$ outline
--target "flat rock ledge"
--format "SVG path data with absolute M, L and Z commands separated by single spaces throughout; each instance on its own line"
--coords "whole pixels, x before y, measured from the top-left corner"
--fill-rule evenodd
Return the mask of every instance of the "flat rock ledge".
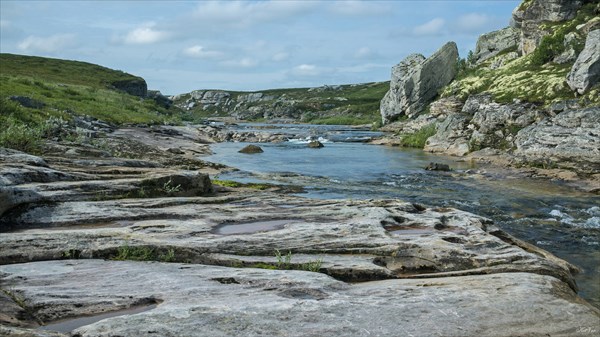
M 0 336 L 58 336 L 62 334 L 35 329 L 54 321 L 104 313 L 153 303 L 158 304 L 149 311 L 106 318 L 74 329 L 70 336 L 328 336 L 399 336 L 574 336 L 580 331 L 599 330 L 600 312 L 578 297 L 572 275 L 577 268 L 543 250 L 512 237 L 495 226 L 489 219 L 451 208 L 435 208 L 394 200 L 312 200 L 284 194 L 246 189 L 215 191 L 205 173 L 139 160 L 47 157 L 43 158 L 6 151 L 0 153 L 0 191 L 4 195 L 0 225 Z M 113 260 L 136 250 L 153 262 Z
M 4 283 L 29 300 L 29 305 L 39 309 L 36 316 L 43 321 L 50 321 L 65 315 L 84 315 L 125 308 L 150 301 L 160 303 L 156 308 L 138 314 L 113 317 L 75 329 L 71 335 L 80 336 L 329 336 L 333 335 L 350 336 L 574 336 L 584 329 L 598 329 L 598 312 L 578 300 L 572 290 L 553 277 L 526 273 L 482 275 L 420 280 L 389 280 L 348 284 L 319 273 L 254 269 L 244 269 L 174 263 L 65 260 L 1 266 Z M 0 327 L 0 332 L 18 331 L 23 329 Z

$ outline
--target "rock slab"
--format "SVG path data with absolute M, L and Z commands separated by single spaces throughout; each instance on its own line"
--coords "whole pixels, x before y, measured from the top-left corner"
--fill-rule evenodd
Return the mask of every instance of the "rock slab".
M 600 330 L 598 310 L 578 300 L 575 294 L 561 282 L 549 276 L 521 273 L 435 278 L 423 280 L 386 280 L 349 285 L 322 274 L 309 272 L 230 268 L 201 265 L 91 260 L 65 260 L 1 266 L 2 283 L 24 298 L 32 307 L 37 318 L 45 323 L 64 318 L 95 314 L 127 308 L 151 300 L 160 303 L 156 308 L 140 313 L 109 318 L 75 329 L 72 333 L 82 337 L 155 335 L 160 336 L 322 336 L 334 335 L 355 336 L 543 336 L 573 336 L 583 329 Z

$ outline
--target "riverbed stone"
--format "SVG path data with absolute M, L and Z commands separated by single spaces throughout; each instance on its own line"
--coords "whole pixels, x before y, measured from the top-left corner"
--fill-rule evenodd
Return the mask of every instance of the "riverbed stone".
M 245 147 L 238 151 L 239 153 L 250 154 L 262 153 L 264 152 L 262 148 L 256 145 L 249 145 Z

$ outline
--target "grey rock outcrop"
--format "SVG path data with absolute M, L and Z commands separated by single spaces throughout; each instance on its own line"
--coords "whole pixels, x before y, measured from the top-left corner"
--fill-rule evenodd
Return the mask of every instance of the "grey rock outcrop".
M 131 95 L 136 96 L 143 98 L 146 98 L 148 94 L 147 84 L 145 80 L 141 78 L 133 80 L 114 81 L 116 82 L 111 83 L 114 88 L 125 92 Z
M 543 36 L 549 33 L 540 28 L 540 24 L 544 22 L 558 22 L 571 19 L 576 15 L 577 11 L 585 1 L 579 0 L 533 0 L 528 2 L 524 2 L 513 11 L 511 24 L 513 27 L 521 29 L 521 36 L 519 50 L 522 54 L 528 54 L 534 51 L 539 44 Z
M 593 107 L 579 110 L 568 110 L 560 113 L 554 117 L 545 119 L 539 123 L 533 124 L 519 131 L 515 139 L 516 149 L 515 154 L 523 156 L 526 162 L 537 164 L 541 166 L 567 168 L 577 172 L 590 173 L 600 172 L 600 132 L 598 127 L 600 123 L 600 108 Z
M 584 49 L 579 55 L 571 70 L 567 76 L 567 82 L 570 88 L 579 94 L 583 94 L 590 88 L 597 83 L 600 78 L 600 29 L 589 32 L 587 37 Z
M 484 61 L 495 56 L 499 53 L 510 48 L 514 48 L 518 46 L 520 38 L 520 30 L 512 27 L 506 27 L 506 28 L 481 35 L 477 42 L 474 54 L 475 63 L 479 64 Z
M 27 108 L 40 109 L 44 107 L 45 103 L 41 101 L 36 100 L 30 97 L 24 96 L 12 96 L 8 98 L 13 101 L 17 102 L 22 106 Z
M 424 151 L 451 154 L 449 155 L 463 156 L 470 151 L 469 142 L 472 132 L 473 131 L 467 128 L 470 119 L 467 115 L 461 114 L 453 114 L 437 125 L 437 130 L 435 135 L 427 139 L 424 149 Z
M 439 89 L 451 82 L 454 78 L 457 70 L 456 65 L 458 54 L 457 45 L 453 42 L 449 42 L 442 47 L 427 59 L 419 54 L 412 54 L 392 68 L 392 76 L 389 90 L 381 102 L 380 110 L 383 123 L 387 124 L 404 115 L 411 117 L 418 115 L 432 99 L 436 97 Z
M 148 90 L 147 98 L 153 99 L 156 103 L 163 107 L 168 108 L 173 104 L 173 101 L 167 97 L 163 95 L 160 91 L 156 90 Z

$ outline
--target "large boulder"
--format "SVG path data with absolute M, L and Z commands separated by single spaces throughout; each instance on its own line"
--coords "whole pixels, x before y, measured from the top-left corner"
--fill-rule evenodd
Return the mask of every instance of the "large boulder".
M 574 18 L 578 10 L 585 1 L 579 0 L 532 0 L 521 3 L 513 12 L 512 17 L 511 26 L 521 29 L 521 36 L 519 50 L 522 54 L 529 54 L 535 50 L 544 36 L 549 33 L 540 28 L 540 24 L 544 22 L 560 22 Z
M 553 117 L 527 127 L 518 132 L 515 142 L 517 148 L 515 154 L 522 156 L 526 162 L 546 167 L 555 167 L 568 168 L 580 172 L 591 173 L 600 171 L 600 132 L 598 128 L 600 124 L 600 108 L 596 107 L 564 111 Z
M 600 29 L 589 32 L 584 49 L 579 55 L 571 70 L 567 76 L 567 82 L 570 88 L 580 94 L 584 94 L 587 90 L 597 83 L 600 77 Z
M 502 51 L 519 46 L 518 45 L 520 40 L 520 32 L 518 29 L 511 27 L 506 27 L 506 28 L 481 35 L 477 41 L 476 48 L 474 53 L 475 63 L 478 64 L 490 58 L 495 56 Z
M 458 51 L 455 42 L 449 42 L 427 59 L 421 54 L 412 54 L 392 68 L 392 76 L 389 90 L 381 102 L 381 114 L 384 125 L 403 115 L 413 117 L 421 112 L 438 94 L 438 90 L 451 82 L 456 74 L 456 63 L 458 59 Z

